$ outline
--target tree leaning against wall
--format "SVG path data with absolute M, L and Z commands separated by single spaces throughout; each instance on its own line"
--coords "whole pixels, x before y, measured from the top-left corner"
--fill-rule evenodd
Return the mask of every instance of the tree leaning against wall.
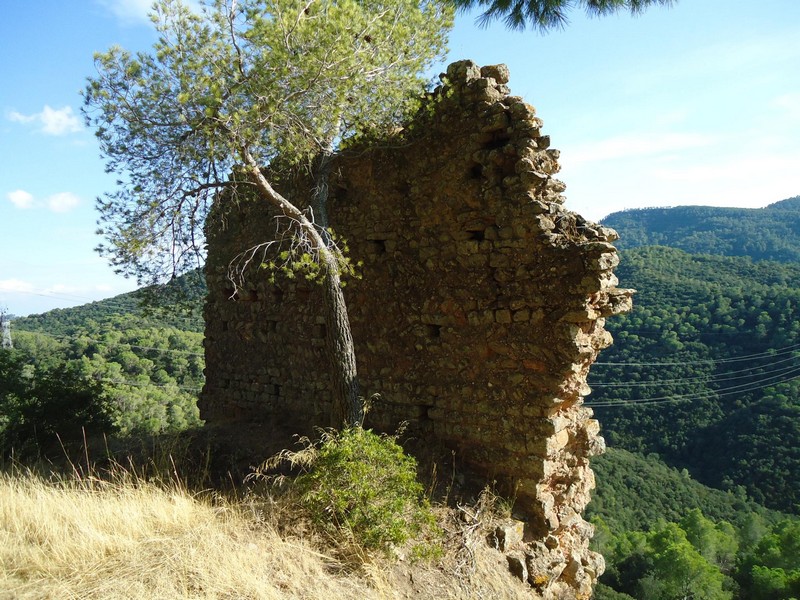
M 116 46 L 95 57 L 99 75 L 90 79 L 84 93 L 86 124 L 95 128 L 108 171 L 119 175 L 117 190 L 98 200 L 101 229 L 107 243 L 99 248 L 123 274 L 136 276 L 141 283 L 155 283 L 201 265 L 204 259 L 202 229 L 212 202 L 224 191 L 248 189 L 274 208 L 283 220 L 283 234 L 242 252 L 242 265 L 258 263 L 263 251 L 288 241 L 291 251 L 281 253 L 285 262 L 276 268 L 308 267 L 324 288 L 327 336 L 334 391 L 332 422 L 335 427 L 360 423 L 363 417 L 352 338 L 340 278 L 347 259 L 312 209 L 302 209 L 278 192 L 266 168 L 279 156 L 281 164 L 307 166 L 318 190 L 306 201 L 324 215 L 327 161 L 342 139 L 399 120 L 412 110 L 425 85 L 421 73 L 444 53 L 447 33 L 452 25 L 452 8 L 436 0 L 209 0 L 197 15 L 179 0 L 157 0 L 150 15 L 160 37 L 150 53 L 132 54 Z

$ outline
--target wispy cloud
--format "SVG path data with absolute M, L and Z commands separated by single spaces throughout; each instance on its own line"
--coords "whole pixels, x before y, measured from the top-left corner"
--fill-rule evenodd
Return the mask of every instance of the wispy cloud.
M 90 301 L 99 296 L 110 293 L 127 291 L 131 286 L 115 286 L 104 283 L 77 286 L 70 284 L 56 283 L 49 285 L 36 285 L 31 282 L 14 278 L 4 280 L 0 280 L 0 293 L 13 293 L 32 294 L 42 296 L 69 297 L 74 299 Z
M 128 25 L 151 24 L 149 15 L 153 4 L 152 0 L 96 0 L 97 3 L 105 8 L 115 16 L 123 24 Z M 194 12 L 200 13 L 201 4 L 195 0 L 184 0 L 184 4 L 188 5 Z
M 98 0 L 97 2 L 108 10 L 124 23 L 132 24 L 135 23 L 149 23 L 148 14 L 152 5 L 152 0 Z
M 796 32 L 773 32 L 768 35 L 733 40 L 711 41 L 705 46 L 693 47 L 678 55 L 667 54 L 657 62 L 652 63 L 634 73 L 624 72 L 623 81 L 629 93 L 649 93 L 666 85 L 674 86 L 702 82 L 707 86 L 713 81 L 730 81 L 731 74 L 735 74 L 737 82 L 744 86 L 753 85 L 754 78 L 766 77 L 775 72 L 778 64 L 794 65 L 800 57 L 800 45 L 795 43 Z M 702 93 L 702 87 L 696 91 Z
M 59 136 L 81 131 L 83 127 L 79 118 L 73 111 L 70 106 L 65 106 L 59 109 L 54 109 L 46 104 L 41 112 L 28 115 L 23 114 L 12 110 L 7 116 L 11 121 L 26 124 L 32 123 L 37 125 L 40 131 L 48 135 Z
M 33 293 L 35 288 L 32 283 L 16 279 L 8 279 L 6 280 L 0 280 L 0 293 Z
M 27 209 L 33 207 L 34 199 L 33 195 L 26 191 L 21 189 L 19 190 L 15 190 L 6 194 L 6 198 L 15 205 L 18 209 Z
M 708 160 L 701 164 L 688 165 L 684 164 L 653 169 L 651 173 L 661 181 L 679 182 L 693 185 L 704 184 L 716 185 L 721 188 L 723 183 L 730 185 L 732 182 L 734 187 L 754 184 L 763 185 L 766 180 L 780 181 L 790 183 L 794 188 L 795 194 L 800 186 L 800 179 L 797 175 L 796 167 L 800 162 L 800 154 L 783 154 L 765 151 L 756 156 L 741 155 Z
M 622 159 L 620 158 L 651 156 L 713 145 L 716 141 L 713 136 L 693 133 L 631 133 L 573 146 L 568 153 L 564 153 L 563 158 L 564 164 L 573 167 L 586 163 Z
M 47 199 L 47 207 L 54 212 L 61 213 L 68 212 L 80 204 L 80 198 L 71 192 L 62 192 L 49 196 Z
M 800 92 L 791 93 L 783 94 L 773 99 L 772 105 L 787 115 L 793 120 L 800 120 Z
M 28 209 L 45 207 L 54 212 L 59 213 L 65 213 L 70 211 L 80 205 L 81 201 L 80 197 L 71 192 L 61 192 L 50 195 L 42 201 L 38 201 L 32 194 L 24 190 L 19 189 L 7 193 L 6 198 L 19 209 Z

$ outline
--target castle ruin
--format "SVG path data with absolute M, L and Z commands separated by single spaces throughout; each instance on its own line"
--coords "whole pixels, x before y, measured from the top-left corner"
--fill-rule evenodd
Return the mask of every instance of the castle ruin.
M 592 411 L 582 405 L 589 368 L 612 337 L 604 329 L 605 318 L 630 309 L 632 290 L 617 289 L 615 231 L 586 221 L 563 207 L 565 185 L 556 178 L 559 157 L 532 106 L 510 93 L 505 65 L 480 68 L 469 60 L 453 64 L 414 124 L 361 152 L 349 151 L 336 158 L 331 177 L 328 210 L 333 231 L 348 242 L 350 258 L 363 263 L 345 289 L 363 392 L 381 394 L 368 416 L 367 426 L 389 431 L 405 421 L 418 440 L 452 449 L 459 460 L 488 481 L 500 481 L 517 491 L 516 505 L 526 514 L 526 545 L 520 559 L 536 598 L 587 598 L 603 567 L 603 558 L 587 549 L 594 528 L 580 517 L 595 483 L 588 459 L 604 449 Z M 250 277 L 234 299 L 227 272 L 235 255 L 275 235 L 275 216 L 264 203 L 241 196 L 217 204 L 208 226 L 206 364 L 207 382 L 201 398 L 201 416 L 210 423 L 240 420 L 273 420 L 298 433 L 309 433 L 313 425 L 328 425 L 331 401 L 320 290 L 312 283 L 281 278 L 271 285 L 263 272 Z

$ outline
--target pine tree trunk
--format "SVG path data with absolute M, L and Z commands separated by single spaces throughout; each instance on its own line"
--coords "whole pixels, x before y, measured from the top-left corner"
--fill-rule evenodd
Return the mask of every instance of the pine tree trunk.
M 332 420 L 331 425 L 335 428 L 362 425 L 364 416 L 364 405 L 360 395 L 360 388 L 357 376 L 355 353 L 348 315 L 342 289 L 331 237 L 328 230 L 329 225 L 327 208 L 328 200 L 329 179 L 332 157 L 331 143 L 318 157 L 315 176 L 315 186 L 311 203 L 315 223 L 326 246 L 327 251 L 319 253 L 326 273 L 323 283 L 325 300 L 326 340 L 332 379 L 334 403 L 331 416 Z
M 358 381 L 354 346 L 344 297 L 335 258 L 330 251 L 325 250 L 324 267 L 326 273 L 322 285 L 324 289 L 327 352 L 329 356 L 333 398 L 331 426 L 338 428 L 362 425 L 364 416 L 364 405 L 360 395 L 360 387 Z M 327 261 L 334 261 L 332 265 Z
M 326 332 L 326 348 L 329 358 L 333 397 L 331 416 L 331 426 L 337 429 L 362 424 L 364 415 L 364 404 L 360 396 L 360 390 L 357 374 L 354 346 L 339 274 L 339 267 L 335 250 L 331 249 L 327 236 L 323 238 L 320 227 L 311 221 L 296 207 L 273 188 L 250 153 L 243 148 L 242 156 L 265 199 L 287 217 L 295 221 L 305 232 L 318 252 L 322 269 Z M 313 202 L 324 208 L 327 200 L 327 169 L 323 169 L 324 181 L 318 183 Z

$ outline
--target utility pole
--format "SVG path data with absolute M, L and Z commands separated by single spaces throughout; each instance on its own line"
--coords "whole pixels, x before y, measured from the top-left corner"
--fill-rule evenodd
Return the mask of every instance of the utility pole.
M 13 345 L 10 327 L 10 321 L 7 317 L 7 313 L 5 309 L 0 309 L 0 329 L 2 337 L 2 349 L 12 349 Z

